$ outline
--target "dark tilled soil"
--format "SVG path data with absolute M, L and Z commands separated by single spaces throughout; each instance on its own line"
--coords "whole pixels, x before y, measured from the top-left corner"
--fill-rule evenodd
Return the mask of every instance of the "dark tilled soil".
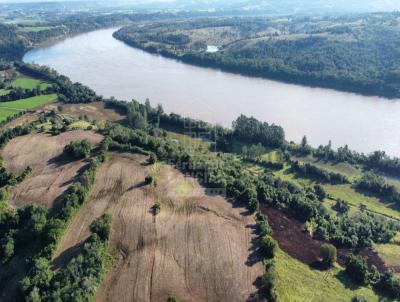
M 303 223 L 277 209 L 261 205 L 261 211 L 268 216 L 269 222 L 273 230 L 273 236 L 279 243 L 280 248 L 292 257 L 302 262 L 314 267 L 318 267 L 318 263 L 320 259 L 320 247 L 324 242 L 324 241 L 311 237 L 306 231 Z M 369 248 L 365 248 L 360 251 L 353 251 L 365 257 L 370 265 L 375 265 L 379 271 L 383 271 L 387 269 L 383 261 L 376 252 Z M 337 249 L 338 257 L 338 263 L 344 267 L 346 260 L 346 256 L 352 251 L 349 249 L 342 249 Z

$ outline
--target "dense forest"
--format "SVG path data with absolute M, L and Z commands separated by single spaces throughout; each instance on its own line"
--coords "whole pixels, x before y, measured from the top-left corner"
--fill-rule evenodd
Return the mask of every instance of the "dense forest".
M 377 95 L 393 98 L 400 96 L 399 80 L 400 76 L 398 63 L 400 34 L 399 27 L 400 21 L 398 12 L 377 14 L 355 15 L 332 17 L 238 18 L 203 19 L 180 22 L 161 22 L 139 27 L 129 26 L 121 29 L 113 35 L 130 45 L 170 57 L 177 58 L 189 63 L 220 68 L 228 71 L 314 86 L 325 87 L 371 95 Z M 219 52 L 207 52 L 207 46 L 218 46 Z

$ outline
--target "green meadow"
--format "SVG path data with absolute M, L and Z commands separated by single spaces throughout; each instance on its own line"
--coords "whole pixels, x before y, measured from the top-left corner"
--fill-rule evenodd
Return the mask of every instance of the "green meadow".
M 41 90 L 45 90 L 48 87 L 52 85 L 48 83 L 40 80 L 24 77 L 18 77 L 11 83 L 12 87 L 18 87 L 26 89 L 33 89 L 37 87 L 39 85 Z
M 345 274 L 342 268 L 338 266 L 328 271 L 321 271 L 312 269 L 307 265 L 291 257 L 279 249 L 275 257 L 277 277 L 277 289 L 279 301 L 302 302 L 323 302 L 327 301 L 344 302 L 350 302 L 354 296 L 361 296 L 372 302 L 378 302 L 378 297 L 371 288 L 364 287 L 360 287 L 353 283 Z
M 20 100 L 8 102 L 4 102 L 0 103 L 0 121 L 4 121 L 10 116 L 14 115 L 21 111 L 32 109 L 48 103 L 57 99 L 57 94 L 50 94 L 48 95 L 42 95 Z

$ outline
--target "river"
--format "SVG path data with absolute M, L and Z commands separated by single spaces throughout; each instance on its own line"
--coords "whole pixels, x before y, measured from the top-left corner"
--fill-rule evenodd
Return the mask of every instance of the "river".
M 32 50 L 24 56 L 24 61 L 47 65 L 76 81 L 89 86 L 102 96 L 126 100 L 134 99 L 141 101 L 149 99 L 153 105 L 160 103 L 167 112 L 175 112 L 183 115 L 229 126 L 239 114 L 252 115 L 258 119 L 283 126 L 288 140 L 300 141 L 303 135 L 307 135 L 308 140 L 312 145 L 327 144 L 330 139 L 335 147 L 348 144 L 350 148 L 362 152 L 369 152 L 382 149 L 391 155 L 400 156 L 400 100 L 389 100 L 376 97 L 369 97 L 327 89 L 313 88 L 232 74 L 212 69 L 192 66 L 130 47 L 112 37 L 113 29 L 105 29 L 75 36 L 50 46 Z

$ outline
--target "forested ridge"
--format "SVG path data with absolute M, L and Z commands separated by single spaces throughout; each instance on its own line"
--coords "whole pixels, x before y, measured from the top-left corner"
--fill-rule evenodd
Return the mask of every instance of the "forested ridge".
M 400 97 L 400 73 L 398 63 L 400 44 L 400 21 L 398 12 L 331 17 L 237 18 L 207 19 L 190 21 L 156 23 L 141 27 L 131 26 L 120 29 L 114 36 L 130 45 L 167 56 L 180 59 L 185 62 L 203 66 L 217 67 L 229 71 L 307 85 L 325 87 L 371 95 L 378 95 L 390 98 Z M 219 52 L 207 52 L 207 45 L 218 46 Z

